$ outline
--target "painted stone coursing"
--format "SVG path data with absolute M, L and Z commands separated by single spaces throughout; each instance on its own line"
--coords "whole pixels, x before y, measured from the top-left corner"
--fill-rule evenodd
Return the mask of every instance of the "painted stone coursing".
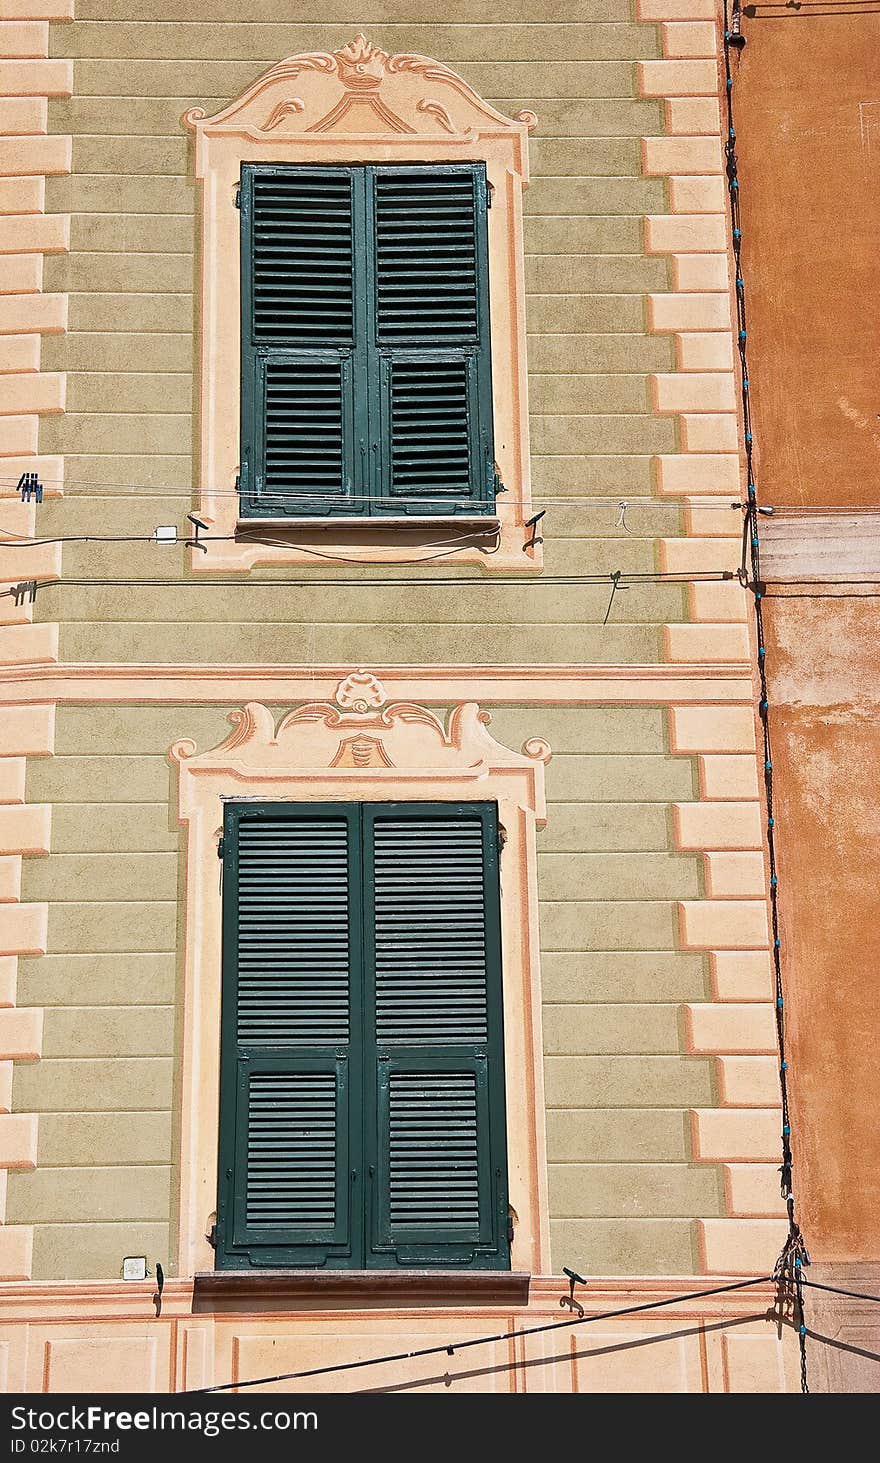
M 707 960 L 677 951 L 677 901 L 702 895 L 701 859 L 673 848 L 671 803 L 696 795 L 694 761 L 668 755 L 664 710 L 658 707 L 493 708 L 492 733 L 506 745 L 520 746 L 539 723 L 555 752 L 547 771 L 549 812 L 538 851 L 553 1262 L 590 1265 L 604 1273 L 692 1273 L 697 1267 L 695 1216 L 724 1213 L 721 1169 L 697 1165 L 690 1151 L 689 1110 L 715 1101 L 712 1061 L 687 1051 L 681 1002 L 704 1000 L 709 992 Z M 181 735 L 211 747 L 227 733 L 226 708 L 67 706 L 59 709 L 54 759 L 31 770 L 31 795 L 54 806 L 53 857 L 26 867 L 25 897 L 49 901 L 48 955 L 20 962 L 21 999 L 46 1006 L 43 1059 L 16 1077 L 15 1108 L 40 1110 L 38 1170 L 10 1178 L 9 1216 L 35 1224 L 35 1277 L 111 1276 L 134 1244 L 167 1261 L 175 1200 L 175 1157 L 170 1140 L 178 1051 L 180 968 L 177 943 L 181 850 L 167 747 Z
M 667 207 L 663 180 L 643 177 L 640 137 L 663 130 L 662 105 L 638 94 L 636 59 L 661 54 L 655 26 L 636 24 L 626 3 L 608 4 L 598 16 L 574 4 L 536 25 L 526 6 L 498 23 L 480 3 L 463 5 L 450 24 L 416 1 L 397 4 L 368 36 L 377 46 L 441 57 L 507 116 L 527 106 L 541 115 L 530 145 L 532 184 L 524 196 L 533 494 L 557 497 L 609 496 L 607 505 L 553 504 L 543 524 L 548 573 L 652 572 L 658 565 L 657 537 L 682 531 L 682 516 L 673 506 L 630 514 L 629 531 L 615 525 L 617 496 L 652 492 L 652 454 L 676 451 L 676 424 L 653 411 L 649 373 L 674 366 L 674 342 L 646 332 L 647 296 L 670 287 L 670 264 L 644 250 L 642 214 Z M 56 272 L 71 295 L 70 397 L 60 432 L 70 478 L 179 485 L 177 498 L 78 500 L 65 506 L 65 526 L 103 524 L 109 533 L 181 519 L 194 478 L 193 362 L 198 360 L 198 264 L 199 198 L 181 114 L 195 104 L 212 114 L 281 56 L 344 45 L 364 19 L 342 4 L 318 26 L 303 14 L 280 25 L 270 4 L 260 16 L 230 0 L 194 23 L 163 1 L 79 12 L 75 30 L 77 93 L 52 119 L 74 134 L 74 177 L 53 199 L 71 206 L 73 237 L 69 266 Z M 295 606 L 283 591 L 229 600 L 222 592 L 184 583 L 173 594 L 147 585 L 128 608 L 88 589 L 72 587 L 61 609 L 60 653 L 64 659 L 162 660 L 401 661 L 420 659 L 426 622 L 437 659 L 470 663 L 569 660 L 650 662 L 663 658 L 662 625 L 687 617 L 686 591 L 679 585 L 643 585 L 630 589 L 605 628 L 606 586 L 542 586 L 524 598 L 516 586 L 492 586 L 479 569 L 459 566 L 456 594 L 430 587 L 416 610 L 407 591 L 381 590 L 370 570 L 349 569 L 372 584 L 326 593 L 317 581 L 298 591 Z M 106 545 L 101 552 L 106 573 L 179 577 L 178 557 Z M 64 560 L 69 574 L 94 572 L 95 556 L 71 544 Z M 184 629 L 191 619 L 201 624 L 197 637 Z

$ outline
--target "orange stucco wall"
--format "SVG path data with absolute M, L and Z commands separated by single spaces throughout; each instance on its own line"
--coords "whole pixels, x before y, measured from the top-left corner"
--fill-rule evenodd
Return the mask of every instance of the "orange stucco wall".
M 880 255 L 877 232 L 880 191 L 880 97 L 876 61 L 880 45 L 880 13 L 821 14 L 792 11 L 783 19 L 746 18 L 748 42 L 735 66 L 735 98 L 742 193 L 743 234 L 750 312 L 750 362 L 759 430 L 756 443 L 759 486 L 765 501 L 780 504 L 876 504 L 880 438 L 877 368 L 880 360 Z
M 787 1002 L 796 1198 L 799 1218 L 815 1261 L 880 1260 L 880 1130 L 876 1118 L 879 1083 L 876 1046 L 880 1005 L 877 977 L 880 955 L 877 836 L 880 777 L 880 678 L 877 673 L 876 601 L 796 600 L 773 605 L 767 651 L 774 668 L 771 688 L 779 843 L 780 914 Z
M 880 92 L 874 63 L 880 36 L 880 14 L 809 15 L 801 10 L 781 19 L 747 19 L 748 43 L 736 70 L 736 102 L 759 496 L 766 504 L 820 507 L 876 505 L 880 436 L 877 377 L 880 354 L 880 258 L 877 247 L 880 188 Z M 775 779 L 783 958 L 787 1004 L 797 1211 L 814 1260 L 833 1262 L 880 1259 L 880 1134 L 875 1115 L 880 1086 L 875 1047 L 880 1011 L 876 973 L 880 952 L 880 908 L 877 847 L 880 741 L 876 598 L 857 602 L 820 582 L 785 587 L 796 598 L 767 600 L 766 625 Z

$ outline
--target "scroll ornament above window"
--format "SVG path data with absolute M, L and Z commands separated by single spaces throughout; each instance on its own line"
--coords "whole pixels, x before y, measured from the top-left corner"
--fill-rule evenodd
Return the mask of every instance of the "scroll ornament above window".
M 237 796 L 239 783 L 275 784 L 277 796 L 289 796 L 300 779 L 311 798 L 340 795 L 346 784 L 359 789 L 359 796 L 371 796 L 370 788 L 392 797 L 429 795 L 419 784 L 433 783 L 429 796 L 495 796 L 508 799 L 534 816 L 542 827 L 545 819 L 544 770 L 552 751 L 542 738 L 531 738 L 519 753 L 498 743 L 487 730 L 492 716 L 472 701 L 453 706 L 446 727 L 432 710 L 409 700 L 389 700 L 384 687 L 372 671 L 357 668 L 340 682 L 332 700 L 301 705 L 288 712 L 277 725 L 271 708 L 253 702 L 230 714 L 233 730 L 219 746 L 199 755 L 194 742 L 183 739 L 172 744 L 170 755 L 182 768 L 196 774 L 202 787 L 219 774 L 219 797 Z M 181 795 L 181 810 L 188 807 L 189 795 Z
M 213 118 L 194 107 L 182 119 L 195 134 L 196 175 L 204 180 L 200 516 L 216 536 L 209 562 L 193 554 L 194 570 L 248 569 L 257 562 L 312 563 L 316 549 L 332 557 L 411 562 L 422 538 L 434 558 L 446 532 L 456 560 L 509 571 L 541 568 L 541 550 L 527 530 L 530 512 L 521 193 L 528 180 L 527 136 L 537 119 L 528 111 L 507 120 L 444 64 L 418 55 L 392 56 L 360 37 L 336 53 L 310 53 L 282 60 Z
M 186 111 L 182 121 L 199 137 L 198 176 L 204 176 L 203 140 L 231 127 L 256 140 L 274 132 L 313 135 L 330 133 L 364 136 L 392 134 L 463 138 L 468 135 L 492 136 L 496 130 L 519 139 L 513 166 L 523 179 L 527 179 L 526 134 L 537 125 L 537 117 L 530 111 L 520 111 L 512 121 L 481 99 L 460 76 L 440 62 L 414 53 L 391 56 L 360 35 L 336 53 L 307 53 L 284 59 L 265 73 L 237 99 L 210 119 L 200 107 Z M 425 83 L 433 83 L 436 96 L 427 95 Z

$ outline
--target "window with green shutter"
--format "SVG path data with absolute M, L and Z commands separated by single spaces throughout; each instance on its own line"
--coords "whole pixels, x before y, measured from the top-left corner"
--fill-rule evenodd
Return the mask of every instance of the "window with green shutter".
M 223 843 L 223 981 L 217 1267 L 439 1267 L 509 1269 L 500 938 L 499 833 L 496 804 L 279 804 L 230 802 L 225 805 Z
M 241 176 L 242 355 L 240 509 L 242 518 L 321 516 L 376 517 L 493 512 L 497 487 L 493 446 L 488 274 L 487 187 L 485 163 L 336 166 L 243 164 Z

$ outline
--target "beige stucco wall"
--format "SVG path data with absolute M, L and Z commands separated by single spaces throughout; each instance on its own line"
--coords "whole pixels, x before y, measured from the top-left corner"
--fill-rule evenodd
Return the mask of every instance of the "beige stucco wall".
M 389 52 L 414 51 L 443 59 L 507 116 L 529 106 L 540 118 L 529 148 L 533 181 L 525 196 L 533 496 L 608 496 L 607 506 L 553 505 L 543 521 L 546 573 L 649 572 L 658 567 L 657 537 L 683 531 L 676 504 L 629 512 L 629 532 L 615 526 L 619 496 L 651 493 L 651 454 L 676 450 L 676 419 L 653 413 L 648 373 L 673 368 L 672 337 L 647 334 L 647 294 L 669 287 L 669 259 L 644 253 L 642 214 L 666 209 L 666 182 L 642 176 L 640 137 L 663 130 L 662 102 L 638 98 L 636 59 L 660 55 L 657 26 L 633 23 L 628 0 L 587 7 L 572 0 L 535 15 L 521 0 L 501 20 L 480 0 L 465 0 L 443 24 L 427 22 L 437 12 L 420 0 L 400 0 L 366 12 L 339 0 L 317 25 L 296 5 L 282 25 L 275 0 L 257 6 L 226 0 L 200 9 L 198 24 L 177 0 L 126 0 L 120 4 L 79 4 L 74 26 L 53 27 L 53 45 L 74 58 L 75 96 L 50 104 L 50 127 L 73 136 L 73 173 L 49 183 L 49 207 L 71 211 L 71 253 L 46 263 L 46 288 L 69 292 L 69 334 L 45 347 L 44 369 L 63 362 L 68 374 L 67 412 L 58 422 L 43 421 L 40 450 L 65 452 L 66 501 L 47 507 L 40 524 L 46 532 L 150 533 L 158 522 L 181 522 L 197 478 L 194 362 L 198 356 L 199 196 L 181 113 L 195 104 L 212 113 L 282 56 L 344 45 L 359 27 Z M 607 586 L 493 586 L 478 568 L 458 567 L 471 587 L 419 591 L 340 587 L 329 594 L 310 564 L 307 587 L 288 592 L 146 587 L 134 595 L 71 586 L 39 612 L 61 620 L 59 655 L 70 660 L 415 661 L 424 656 L 424 624 L 431 624 L 431 658 L 440 661 L 655 661 L 662 658 L 661 625 L 685 618 L 685 590 L 675 585 L 642 585 L 622 594 L 607 627 L 601 625 L 608 599 Z M 179 578 L 182 554 L 138 545 L 67 546 L 64 574 Z M 119 482 L 176 486 L 174 497 L 130 498 Z M 76 481 L 112 485 L 113 497 L 88 498 Z M 376 572 L 345 566 L 344 576 L 376 578 Z
M 44 289 L 69 295 L 69 333 L 43 340 L 42 369 L 68 371 L 65 415 L 41 420 L 40 452 L 64 454 L 65 498 L 40 505 L 39 533 L 139 534 L 184 518 L 196 483 L 199 199 L 180 113 L 195 104 L 213 112 L 283 55 L 345 44 L 360 27 L 389 51 L 419 50 L 449 63 L 503 112 L 537 111 L 525 224 L 534 506 L 558 496 L 542 523 L 547 576 L 717 567 L 736 562 L 738 515 L 688 513 L 675 493 L 736 491 L 725 357 L 723 203 L 700 139 L 657 135 L 711 127 L 713 60 L 657 61 L 715 54 L 711 23 L 636 24 L 627 0 L 552 5 L 537 19 L 522 2 L 501 21 L 477 0 L 457 2 L 442 24 L 418 22 L 419 4 L 392 0 L 375 23 L 340 0 L 330 24 L 272 20 L 278 5 L 216 0 L 192 23 L 182 0 L 81 1 L 74 24 L 51 27 L 50 52 L 74 58 L 74 96 L 49 102 L 49 129 L 74 138 L 72 174 L 47 179 L 47 208 L 71 214 L 71 253 L 45 260 Z M 762 955 L 760 837 L 747 678 L 734 695 L 706 674 L 692 699 L 707 702 L 673 746 L 675 689 L 660 689 L 663 662 L 744 662 L 745 641 L 729 586 L 630 585 L 603 626 L 609 585 L 505 584 L 460 565 L 453 585 L 383 586 L 400 568 L 296 569 L 297 588 L 196 583 L 178 549 L 95 543 L 64 545 L 64 577 L 159 579 L 130 589 L 69 583 L 39 595 L 34 617 L 60 625 L 59 662 L 213 665 L 510 664 L 524 691 L 492 708 L 494 736 L 514 749 L 535 735 L 550 742 L 548 823 L 538 850 L 553 1268 L 633 1276 L 761 1269 L 776 1238 L 772 1164 L 777 1144 L 767 1009 L 767 966 Z M 51 854 L 23 860 L 21 901 L 48 905 L 47 954 L 18 959 L 17 1006 L 45 1010 L 41 1061 L 16 1061 L 13 1110 L 38 1115 L 36 1169 L 9 1173 L 6 1233 L 34 1231 L 34 1278 L 116 1278 L 123 1254 L 144 1252 L 169 1267 L 175 1248 L 184 868 L 167 747 L 180 736 L 213 747 L 245 694 L 213 707 L 203 686 L 187 705 L 186 670 L 178 705 L 90 704 L 87 679 L 62 681 L 51 756 L 28 761 L 27 802 L 51 807 Z M 631 705 L 610 678 L 606 705 L 535 689 L 532 666 L 658 664 L 657 701 Z M 673 68 L 668 87 L 701 92 L 691 116 L 639 91 L 664 89 L 666 71 L 640 78 L 640 61 Z M 618 521 L 618 499 L 652 493 L 660 455 L 683 449 L 662 495 Z M 691 147 L 669 153 L 683 173 L 670 188 L 642 139 Z M 646 253 L 646 212 L 671 225 L 665 246 L 698 253 Z M 684 388 L 659 387 L 687 351 Z M 719 974 L 707 952 L 733 952 Z M 714 702 L 737 700 L 732 723 Z M 710 1250 L 701 1219 L 716 1225 Z

